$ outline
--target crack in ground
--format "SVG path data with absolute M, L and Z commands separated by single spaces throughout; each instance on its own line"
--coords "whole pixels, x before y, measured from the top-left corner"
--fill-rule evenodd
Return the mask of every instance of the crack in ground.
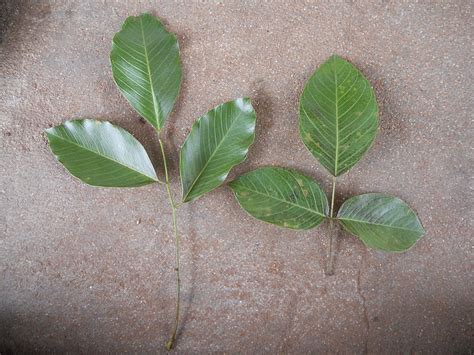
M 366 304 L 366 299 L 362 292 L 361 287 L 361 277 L 364 258 L 362 257 L 358 272 L 357 279 L 356 278 L 357 284 L 357 291 L 359 296 L 362 300 L 363 313 L 364 317 L 364 323 L 366 327 L 365 348 L 365 354 L 368 354 L 368 345 L 370 330 L 370 325 L 367 307 Z

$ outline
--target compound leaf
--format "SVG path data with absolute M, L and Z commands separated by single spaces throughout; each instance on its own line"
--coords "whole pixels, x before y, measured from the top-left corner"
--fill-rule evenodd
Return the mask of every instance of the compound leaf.
M 126 19 L 121 29 L 114 37 L 110 57 L 114 79 L 119 89 L 136 111 L 154 127 L 158 130 L 162 128 L 173 107 L 179 91 L 182 73 L 179 52 L 178 42 L 174 34 L 168 32 L 160 21 L 150 14 L 146 13 L 136 17 L 131 16 Z
M 425 232 L 419 220 L 414 212 L 405 202 L 398 198 L 384 194 L 374 193 L 369 193 L 349 198 L 341 207 L 338 213 L 338 219 L 342 224 L 346 230 L 360 238 L 367 246 L 378 250 L 399 252 L 407 250 L 415 244 Z
M 240 98 L 235 100 L 219 105 L 197 120 L 193 125 L 191 131 L 185 141 L 180 152 L 180 170 L 183 192 L 183 202 L 191 201 L 222 184 L 232 167 L 245 160 L 249 147 L 253 143 L 255 129 L 256 115 L 249 98 Z
M 71 174 L 89 185 L 111 187 L 133 187 L 140 186 L 155 182 L 158 180 L 152 164 L 143 146 L 127 131 L 108 122 L 87 119 L 69 121 L 57 126 L 45 130 L 49 143 L 50 148 L 57 158 Z
M 317 183 L 310 178 L 294 170 L 277 167 L 266 167 L 257 169 L 239 177 L 229 184 L 242 208 L 252 216 L 260 220 L 283 227 L 294 229 L 310 229 L 321 223 L 327 215 L 328 209 L 328 202 L 326 196 Z
M 370 84 L 361 73 L 351 64 L 338 56 L 334 55 L 319 67 L 306 84 L 300 102 L 299 125 L 301 138 L 305 145 L 313 155 L 333 176 L 338 176 L 347 171 L 358 162 L 374 141 L 378 127 L 378 108 L 373 90 Z

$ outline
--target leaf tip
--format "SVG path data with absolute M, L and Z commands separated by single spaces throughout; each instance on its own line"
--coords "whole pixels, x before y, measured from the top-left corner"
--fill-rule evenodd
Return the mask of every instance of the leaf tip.
M 341 61 L 348 62 L 345 59 L 337 54 L 333 54 L 329 57 L 328 62 L 335 61 Z
M 237 107 L 242 111 L 246 113 L 249 113 L 254 112 L 254 109 L 252 105 L 251 99 L 248 97 L 243 97 L 239 98 L 234 100 L 234 101 Z
M 426 230 L 423 226 L 418 216 L 416 216 L 419 226 L 419 229 L 418 230 L 420 234 L 419 239 L 423 237 L 426 234 Z

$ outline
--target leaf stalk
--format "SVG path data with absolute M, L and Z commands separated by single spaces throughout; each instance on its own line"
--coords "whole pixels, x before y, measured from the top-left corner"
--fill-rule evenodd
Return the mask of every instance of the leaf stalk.
M 332 187 L 331 202 L 329 222 L 330 227 L 329 240 L 329 245 L 328 256 L 325 273 L 328 276 L 334 275 L 334 266 L 335 248 L 335 244 L 337 236 L 338 231 L 334 224 L 334 206 L 335 198 L 336 182 L 336 178 L 337 177 L 333 176 L 332 181 Z
M 169 202 L 172 212 L 172 218 L 173 228 L 175 243 L 175 257 L 176 285 L 176 309 L 175 320 L 173 329 L 172 334 L 168 340 L 165 345 L 167 350 L 169 351 L 173 349 L 176 340 L 177 332 L 179 324 L 180 306 L 181 281 L 180 276 L 180 237 L 178 233 L 177 224 L 177 217 L 176 213 L 179 206 L 176 205 L 173 199 L 170 187 L 170 184 L 168 172 L 167 161 L 163 143 L 160 137 L 159 142 L 162 156 L 165 174 L 165 183 L 168 196 Z

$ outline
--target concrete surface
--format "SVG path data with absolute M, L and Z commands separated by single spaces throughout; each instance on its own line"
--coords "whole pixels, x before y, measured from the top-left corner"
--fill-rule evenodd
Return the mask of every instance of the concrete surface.
M 112 37 L 127 16 L 149 10 L 160 17 L 179 37 L 185 76 L 179 102 L 167 126 L 166 142 L 171 158 L 174 192 L 180 194 L 177 179 L 177 151 L 194 119 L 220 102 L 248 94 L 254 101 L 258 115 L 258 135 L 247 162 L 234 170 L 231 177 L 258 166 L 274 164 L 297 168 L 317 179 L 329 191 L 329 176 L 304 147 L 297 134 L 297 110 L 299 94 L 312 71 L 334 52 L 354 62 L 373 83 L 381 109 L 381 130 L 375 144 L 362 161 L 338 182 L 337 205 L 353 194 L 374 191 L 392 193 L 406 200 L 418 213 L 428 233 L 411 251 L 401 254 L 387 254 L 368 250 L 355 238 L 343 233 L 339 239 L 335 277 L 324 277 L 323 269 L 328 233 L 325 226 L 304 233 L 281 229 L 254 220 L 241 211 L 228 188 L 222 187 L 179 211 L 179 228 L 182 234 L 183 310 L 177 353 L 460 353 L 473 351 L 472 194 L 472 82 L 472 3 L 468 1 L 435 2 L 277 1 L 79 1 L 3 1 L 1 7 L 0 82 L 1 176 L 0 295 L 0 352 L 145 353 L 161 352 L 171 329 L 174 309 L 174 247 L 165 190 L 157 186 L 129 189 L 104 189 L 88 187 L 68 175 L 49 152 L 42 130 L 70 118 L 87 117 L 108 119 L 132 131 L 144 144 L 159 168 L 158 146 L 151 127 L 142 123 L 113 84 L 108 58 Z

